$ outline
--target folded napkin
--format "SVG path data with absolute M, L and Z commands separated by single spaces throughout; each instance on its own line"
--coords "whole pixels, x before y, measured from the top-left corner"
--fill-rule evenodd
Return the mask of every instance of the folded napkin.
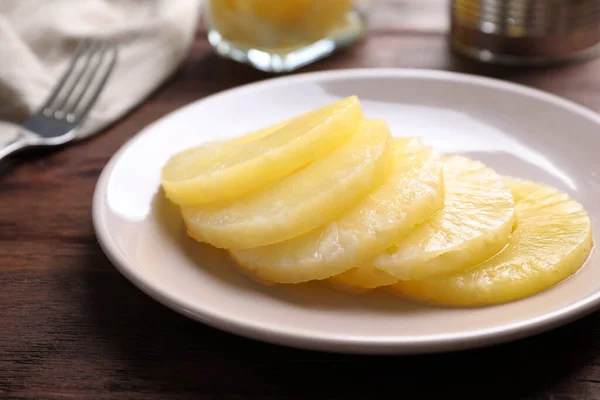
M 87 136 L 102 129 L 138 104 L 175 71 L 185 57 L 194 36 L 200 10 L 200 0 L 0 0 L 0 121 L 20 122 L 43 103 L 60 75 L 66 68 L 79 40 L 83 38 L 106 38 L 119 44 L 119 60 L 109 82 L 82 127 L 82 136 Z M 0 144 L 12 139 L 16 129 L 5 122 L 0 125 Z

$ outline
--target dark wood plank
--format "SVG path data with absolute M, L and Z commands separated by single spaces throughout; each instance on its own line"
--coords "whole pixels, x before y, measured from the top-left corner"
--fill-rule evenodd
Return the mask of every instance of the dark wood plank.
M 546 334 L 502 346 L 452 354 L 411 357 L 363 357 L 326 354 L 282 348 L 229 335 L 177 315 L 141 293 L 117 272 L 100 250 L 94 236 L 90 215 L 91 199 L 97 177 L 112 154 L 143 127 L 180 106 L 210 94 L 250 82 L 266 79 L 271 76 L 213 55 L 201 30 L 182 69 L 139 108 L 97 137 L 55 152 L 12 159 L 0 167 L 0 398 L 157 399 L 210 398 L 228 399 L 267 398 L 304 399 L 371 398 L 376 391 L 401 398 L 442 398 L 451 395 L 481 399 L 542 399 L 565 400 L 600 399 L 600 315 L 596 314 Z M 436 1 L 379 1 L 383 4 L 374 17 L 374 25 L 368 37 L 354 47 L 299 71 L 368 67 L 402 67 L 444 69 L 506 79 L 550 91 L 600 111 L 600 60 L 545 69 L 515 69 L 481 65 L 454 55 L 448 50 L 443 25 L 418 23 L 441 9 Z

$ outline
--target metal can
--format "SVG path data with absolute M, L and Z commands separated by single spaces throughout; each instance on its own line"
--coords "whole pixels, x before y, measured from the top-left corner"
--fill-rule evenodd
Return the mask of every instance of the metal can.
M 600 51 L 600 0 L 451 0 L 451 29 L 450 36 L 452 48 L 456 51 L 484 62 L 507 64 L 546 64 L 576 59 L 583 59 L 598 55 Z

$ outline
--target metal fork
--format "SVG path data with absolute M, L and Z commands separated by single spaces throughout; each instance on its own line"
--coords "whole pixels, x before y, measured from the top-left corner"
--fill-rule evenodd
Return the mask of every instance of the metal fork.
M 4 147 L 0 149 L 0 160 L 6 156 L 20 150 L 31 147 L 51 147 L 63 145 L 71 141 L 77 137 L 77 131 L 95 103 L 106 84 L 116 62 L 117 58 L 117 47 L 104 41 L 86 39 L 81 41 L 68 67 L 53 89 L 46 101 L 35 114 L 26 119 L 14 140 L 10 142 Z

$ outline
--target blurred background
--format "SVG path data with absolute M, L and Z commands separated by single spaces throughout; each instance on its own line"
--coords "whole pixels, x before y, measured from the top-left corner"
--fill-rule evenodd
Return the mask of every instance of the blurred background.
M 215 0 L 1 0 L 0 8 L 0 120 L 18 123 L 39 106 L 70 61 L 81 39 L 104 40 L 119 46 L 119 61 L 110 82 L 82 129 L 86 132 L 96 132 L 122 117 L 178 71 L 191 78 L 187 102 L 214 91 L 280 74 L 339 68 L 379 67 L 399 67 L 445 69 L 512 79 L 535 85 L 527 76 L 532 70 L 541 71 L 548 68 L 565 68 L 566 64 L 580 61 L 583 69 L 596 64 L 584 62 L 596 57 L 600 38 L 600 0 Z M 9 134 L 0 128 L 0 143 Z

